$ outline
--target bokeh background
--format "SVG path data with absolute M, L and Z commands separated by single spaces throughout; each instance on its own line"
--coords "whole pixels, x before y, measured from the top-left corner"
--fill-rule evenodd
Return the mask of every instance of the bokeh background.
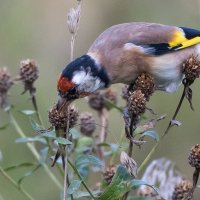
M 37 98 L 39 105 L 39 109 L 46 126 L 49 126 L 47 118 L 47 114 L 49 109 L 57 99 L 56 85 L 56 81 L 60 71 L 69 61 L 70 49 L 70 37 L 67 26 L 67 13 L 71 7 L 76 5 L 76 0 L 60 0 L 56 1 L 48 0 L 19 0 L 0 0 L 0 67 L 7 66 L 12 75 L 17 75 L 19 70 L 19 64 L 22 59 L 31 58 L 37 61 L 40 67 L 40 78 L 36 81 L 37 93 Z M 81 18 L 80 30 L 75 45 L 75 58 L 87 52 L 87 50 L 96 37 L 104 30 L 112 25 L 125 22 L 140 21 L 153 22 L 181 26 L 187 26 L 195 28 L 200 28 L 200 0 L 134 0 L 83 0 Z M 188 102 L 185 101 L 181 110 L 178 116 L 178 120 L 182 122 L 182 126 L 173 128 L 153 158 L 167 157 L 176 162 L 179 169 L 186 177 L 191 179 L 193 170 L 189 165 L 187 160 L 189 149 L 195 144 L 200 143 L 200 100 L 199 79 L 192 85 L 193 93 L 193 103 L 195 108 L 195 112 L 191 111 Z M 27 148 L 25 144 L 16 144 L 14 141 L 18 136 L 13 128 L 9 128 L 0 132 L 0 149 L 3 154 L 3 159 L 0 163 L 3 167 L 7 167 L 17 163 L 32 161 L 35 159 Z M 49 178 L 42 168 L 33 175 L 29 177 L 24 181 L 23 186 L 38 200 L 54 200 L 59 199 L 59 190 Z M 156 129 L 158 133 L 162 133 L 166 127 L 169 120 L 176 108 L 181 92 L 181 87 L 178 92 L 170 95 L 160 92 L 155 93 L 148 105 L 156 112 L 162 114 L 167 114 L 167 119 L 160 123 Z M 24 109 L 32 109 L 31 103 L 28 99 L 28 94 L 21 96 L 23 89 L 21 83 L 13 86 L 10 92 L 10 102 L 16 106 L 17 110 Z M 109 140 L 117 144 L 117 139 L 123 129 L 123 122 L 122 118 L 118 112 L 113 110 L 111 113 L 109 121 Z M 11 199 L 22 200 L 25 198 L 6 180 L 0 175 L 0 199 L 11 200 Z M 134 148 L 134 158 L 139 164 L 154 144 L 151 142 L 140 149 Z M 16 116 L 28 136 L 33 136 L 34 134 L 27 118 L 16 112 Z M 80 111 L 88 111 L 89 109 L 85 100 L 83 99 L 76 103 Z M 9 173 L 17 180 L 27 169 L 25 168 Z M 0 111 L 0 125 L 5 124 L 9 119 L 6 114 Z M 115 85 L 114 88 L 118 91 L 120 96 L 122 85 Z M 200 193 L 196 192 L 196 199 L 200 199 Z M 123 105 L 122 100 L 118 103 Z

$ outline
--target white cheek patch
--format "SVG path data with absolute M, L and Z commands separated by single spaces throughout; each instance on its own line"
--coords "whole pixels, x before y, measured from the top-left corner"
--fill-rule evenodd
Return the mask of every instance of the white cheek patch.
M 106 85 L 97 77 L 92 76 L 90 73 L 86 73 L 85 71 L 75 71 L 73 75 L 73 77 L 72 82 L 73 82 L 78 85 L 78 91 L 85 92 L 93 92 L 100 88 L 104 87 Z

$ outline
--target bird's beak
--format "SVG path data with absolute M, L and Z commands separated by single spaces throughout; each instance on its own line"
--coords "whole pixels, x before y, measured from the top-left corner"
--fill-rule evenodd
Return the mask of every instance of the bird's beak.
M 65 98 L 60 97 L 58 101 L 57 106 L 59 110 L 64 109 L 66 109 L 73 101 L 74 100 L 69 100 Z

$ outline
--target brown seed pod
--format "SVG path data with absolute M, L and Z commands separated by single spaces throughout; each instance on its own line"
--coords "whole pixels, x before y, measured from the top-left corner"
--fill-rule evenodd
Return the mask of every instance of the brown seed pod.
M 136 115 L 138 115 L 145 112 L 146 106 L 146 99 L 144 95 L 141 91 L 142 90 L 137 90 L 133 92 L 128 99 L 128 107 L 130 114 L 138 116 Z
M 155 84 L 154 79 L 151 75 L 146 73 L 141 73 L 143 74 L 139 75 L 135 81 L 135 82 L 132 89 L 133 91 L 137 90 L 141 90 L 141 91 L 144 95 L 147 100 L 149 100 L 150 96 L 152 95 L 155 90 Z
M 190 181 L 186 180 L 182 180 L 180 183 L 175 186 L 174 191 L 172 196 L 172 200 L 182 200 L 188 193 L 191 189 L 192 187 L 192 183 Z M 192 200 L 192 197 L 188 197 L 187 200 Z
M 116 166 L 114 165 L 109 165 L 106 169 L 104 173 L 104 179 L 108 185 L 109 184 L 110 184 L 114 175 L 115 175 L 116 171 Z
M 80 116 L 80 129 L 81 133 L 87 136 L 92 136 L 92 135 L 94 132 L 96 128 L 95 121 L 94 117 L 93 117 L 92 113 L 85 112 L 87 113 L 82 113 Z
M 197 78 L 199 78 L 200 72 L 200 61 L 196 58 L 198 57 L 193 55 L 189 57 L 183 64 L 183 73 L 185 74 L 185 78 L 190 81 L 192 82 Z
M 31 82 L 31 83 L 35 81 L 39 76 L 39 71 L 38 67 L 35 62 L 35 61 L 28 59 L 26 60 L 21 61 L 20 72 L 20 79 L 24 82 Z
M 155 200 L 161 200 L 162 198 L 151 188 L 146 186 L 142 188 L 142 190 L 139 189 L 138 194 L 139 196 L 144 197 L 154 197 Z
M 117 104 L 117 99 L 118 101 L 117 97 L 117 93 L 110 88 L 106 90 L 103 94 L 104 99 L 106 99 L 110 101 L 114 104 Z M 106 103 L 104 103 L 105 105 L 104 105 L 108 110 L 111 109 L 107 106 L 106 106 Z
M 192 147 L 188 158 L 189 162 L 189 163 L 191 166 L 197 168 L 195 169 L 200 169 L 200 145 L 198 144 L 196 144 L 196 145 Z
M 71 128 L 77 123 L 78 119 L 78 111 L 74 106 L 70 106 L 68 109 L 64 110 L 58 110 L 57 105 L 54 105 L 52 109 L 49 112 L 49 116 L 48 114 L 49 120 L 49 121 L 52 125 L 53 126 L 59 128 L 66 128 L 67 126 L 68 120 L 68 116 L 69 118 L 69 128 Z M 69 110 L 69 114 L 68 112 Z
M 3 110 L 7 110 L 5 109 L 9 108 L 8 97 L 8 92 L 12 85 L 13 85 L 13 81 L 6 67 L 2 68 L 0 68 L 0 106 Z
M 92 108 L 99 111 L 103 109 L 105 103 L 104 98 L 101 92 L 99 91 L 96 92 L 89 96 L 89 102 L 88 102 L 91 108 Z

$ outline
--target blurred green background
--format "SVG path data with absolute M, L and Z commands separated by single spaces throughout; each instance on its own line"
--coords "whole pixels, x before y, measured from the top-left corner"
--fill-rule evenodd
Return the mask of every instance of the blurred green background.
M 47 127 L 49 126 L 47 118 L 48 111 L 57 99 L 56 85 L 56 81 L 60 71 L 69 61 L 70 47 L 70 37 L 67 26 L 67 12 L 71 7 L 76 5 L 76 0 L 55 1 L 45 0 L 41 1 L 37 0 L 0 0 L 0 67 L 7 66 L 12 75 L 17 75 L 19 70 L 19 64 L 22 59 L 30 58 L 36 60 L 40 68 L 40 78 L 36 81 L 37 93 L 37 98 L 41 115 Z M 87 50 L 96 37 L 104 30 L 112 25 L 125 22 L 138 21 L 154 22 L 172 25 L 200 28 L 200 0 L 125 0 L 83 0 L 81 16 L 81 21 L 79 33 L 75 45 L 75 58 L 87 52 Z M 200 143 L 200 100 L 199 79 L 192 85 L 193 93 L 193 103 L 195 108 L 195 112 L 191 111 L 188 102 L 185 101 L 181 110 L 178 116 L 178 120 L 182 122 L 182 126 L 173 128 L 153 158 L 167 157 L 176 162 L 177 166 L 186 177 L 191 179 L 193 170 L 189 165 L 187 159 L 190 148 L 195 144 Z M 30 152 L 24 144 L 19 144 L 13 143 L 18 136 L 16 132 L 13 128 L 9 128 L 0 132 L 0 149 L 3 154 L 3 159 L 0 163 L 3 167 L 11 166 L 17 163 L 32 161 L 34 158 Z M 23 186 L 38 200 L 52 200 L 59 199 L 59 190 L 49 178 L 42 168 L 33 175 L 29 177 L 24 181 Z M 155 93 L 148 105 L 156 112 L 162 114 L 167 114 L 167 119 L 157 125 L 157 132 L 162 133 L 166 127 L 168 121 L 174 112 L 181 94 L 181 88 L 177 93 L 170 95 L 160 92 Z M 23 89 L 21 83 L 13 86 L 10 92 L 10 102 L 16 106 L 17 110 L 24 109 L 32 109 L 28 94 L 21 96 Z M 109 140 L 116 144 L 118 136 L 123 128 L 123 122 L 122 118 L 118 112 L 113 110 L 110 115 L 109 128 Z M 11 199 L 22 200 L 25 198 L 6 180 L 0 174 L 0 199 L 11 200 Z M 135 148 L 134 153 L 135 160 L 140 163 L 153 145 L 151 142 L 141 149 Z M 15 113 L 27 136 L 33 136 L 34 132 L 32 131 L 27 118 L 21 114 Z M 89 110 L 86 101 L 83 99 L 77 103 L 80 111 L 85 111 Z M 16 179 L 20 177 L 28 169 L 24 168 L 10 173 Z M 0 111 L 0 125 L 5 124 L 9 120 L 6 114 Z M 121 92 L 121 84 L 113 87 L 119 91 L 119 97 Z M 200 199 L 200 194 L 196 193 L 197 199 Z

